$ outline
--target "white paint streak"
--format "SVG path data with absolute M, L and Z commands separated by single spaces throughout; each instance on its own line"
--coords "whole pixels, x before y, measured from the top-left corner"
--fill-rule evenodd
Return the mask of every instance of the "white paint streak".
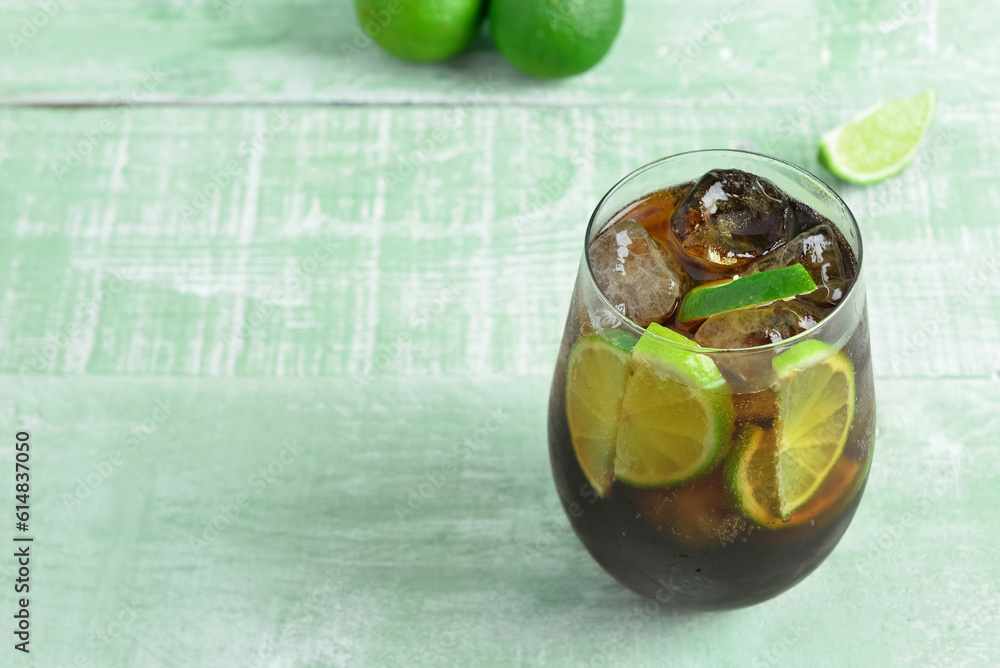
M 190 375 L 198 375 L 201 371 L 202 357 L 205 345 L 205 321 L 200 319 L 196 326 L 197 331 L 189 343 L 189 353 L 187 357 L 185 368 L 185 372 Z
M 938 0 L 928 0 L 927 17 L 927 29 L 923 41 L 929 49 L 931 53 L 938 53 Z
M 85 306 L 94 304 L 102 289 L 101 275 L 97 274 L 90 296 L 79 303 L 85 308 L 78 309 L 76 316 L 78 325 L 82 324 L 74 336 L 68 337 L 67 342 L 64 361 L 64 369 L 66 373 L 85 373 L 96 342 L 96 333 L 100 320 L 98 310 L 91 315 Z
M 244 197 L 238 237 L 237 242 L 242 246 L 249 244 L 253 241 L 257 217 L 258 203 L 261 184 L 261 164 L 266 151 L 262 150 L 255 150 L 251 152 L 247 167 L 247 175 L 244 185 Z M 266 127 L 265 116 L 261 112 L 256 118 L 255 137 L 259 135 Z
M 374 194 L 370 203 L 365 227 L 366 237 L 370 244 L 370 254 L 364 262 L 365 267 L 362 271 L 366 279 L 355 284 L 356 305 L 350 357 L 347 366 L 351 374 L 362 374 L 374 357 L 377 340 L 376 334 L 379 322 L 380 266 L 382 231 L 382 224 L 386 213 L 388 186 L 385 179 L 377 177 Z M 393 114 L 388 110 L 380 110 L 374 120 L 376 134 L 373 151 L 379 156 L 380 164 L 395 164 L 395 157 L 390 157 L 391 147 Z
M 471 300 L 484 305 L 493 305 L 494 255 L 492 251 L 492 226 L 485 224 L 485 220 L 492 220 L 491 211 L 484 209 L 482 221 L 477 221 L 481 247 L 477 250 L 475 260 L 467 266 L 467 272 L 474 275 L 475 283 L 474 293 L 464 296 L 466 303 Z M 495 321 L 488 307 L 481 320 L 470 318 L 468 325 L 468 359 L 471 367 L 479 372 L 488 373 L 493 372 L 494 335 Z M 473 121 L 472 130 L 476 137 L 483 136 L 482 146 L 487 153 L 482 160 L 477 161 L 476 168 L 479 173 L 475 179 L 486 186 L 482 202 L 493 202 L 495 198 L 495 176 L 493 168 L 494 157 L 492 152 L 495 141 L 495 118 L 495 111 L 491 111 L 484 123 L 478 115 Z M 467 276 L 465 284 L 471 286 L 473 276 Z
M 128 150 L 132 120 L 131 114 L 127 114 L 124 118 L 115 156 L 115 161 L 112 167 L 110 178 L 110 189 L 111 193 L 115 193 L 124 191 L 128 188 L 123 177 L 123 170 L 129 161 Z
M 247 327 L 248 302 L 250 295 L 248 283 L 248 267 L 249 252 L 248 246 L 252 243 L 256 226 L 259 196 L 261 183 L 261 164 L 266 151 L 262 150 L 252 150 L 249 157 L 243 191 L 243 201 L 240 211 L 236 243 L 239 249 L 239 259 L 237 265 L 237 276 L 240 282 L 238 295 L 235 301 L 230 328 L 222 343 L 225 354 L 225 375 L 231 375 L 235 373 L 236 366 L 242 353 L 247 350 L 248 342 L 242 338 L 238 340 L 230 338 L 236 333 L 246 337 Z M 253 136 L 257 138 L 266 127 L 266 116 L 262 111 L 255 114 Z

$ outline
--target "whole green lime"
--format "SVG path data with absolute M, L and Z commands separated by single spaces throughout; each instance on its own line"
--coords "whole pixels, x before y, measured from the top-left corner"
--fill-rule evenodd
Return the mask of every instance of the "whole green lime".
M 354 0 L 362 30 L 387 52 L 401 59 L 409 61 L 434 61 L 451 57 L 465 49 L 478 34 L 486 12 L 486 0 Z
M 492 34 L 501 52 L 514 65 L 527 74 L 542 78 L 559 78 L 579 74 L 592 68 L 606 55 L 619 31 L 624 13 L 624 0 L 491 0 L 489 15 Z

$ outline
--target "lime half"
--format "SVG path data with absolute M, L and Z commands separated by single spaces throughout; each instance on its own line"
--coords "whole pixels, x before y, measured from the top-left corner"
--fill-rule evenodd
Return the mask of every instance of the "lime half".
M 733 430 L 733 408 L 728 386 L 715 364 L 708 356 L 697 352 L 698 344 L 653 322 L 632 351 L 632 372 L 627 381 L 621 405 L 621 426 L 618 432 L 614 463 L 614 477 L 628 484 L 639 487 L 664 487 L 691 479 L 713 468 L 724 454 Z M 682 346 L 674 346 L 661 340 L 666 339 Z
M 819 153 L 820 162 L 834 174 L 846 181 L 862 185 L 877 183 L 898 173 L 912 161 L 932 121 L 937 96 L 932 89 L 914 97 L 883 102 L 822 136 Z
M 604 497 L 611 491 L 615 446 L 619 429 L 622 394 L 628 372 L 629 351 L 636 338 L 615 329 L 609 332 L 584 336 L 578 339 L 569 355 L 566 388 L 566 414 L 572 442 L 577 459 L 584 474 L 599 496 Z
M 778 375 L 779 401 L 777 456 L 777 473 L 780 516 L 785 519 L 812 497 L 843 452 L 855 407 L 855 388 L 853 366 L 844 354 L 817 340 L 809 340 L 796 345 L 773 359 L 773 366 Z

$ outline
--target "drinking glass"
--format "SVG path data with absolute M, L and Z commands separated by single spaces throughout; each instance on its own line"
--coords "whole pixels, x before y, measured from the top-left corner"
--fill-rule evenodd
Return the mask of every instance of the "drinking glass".
M 789 163 L 747 151 L 709 150 L 674 155 L 644 166 L 624 178 L 602 198 L 590 220 L 551 389 L 548 424 L 551 466 L 560 499 L 578 537 L 597 562 L 624 585 L 673 609 L 725 609 L 755 604 L 782 593 L 810 574 L 832 552 L 850 523 L 861 499 L 872 457 L 875 427 L 875 404 L 865 292 L 862 244 L 858 225 L 845 203 L 818 178 Z M 589 253 L 592 241 L 624 211 L 653 193 L 698 180 L 705 172 L 733 168 L 768 180 L 809 213 L 837 228 L 846 262 L 854 266 L 853 278 L 839 302 L 818 324 L 788 339 L 743 350 L 707 348 L 636 325 L 598 289 Z M 621 449 L 625 421 L 634 433 L 640 420 L 670 425 L 669 406 L 657 404 L 657 386 L 676 393 L 687 380 L 677 376 L 630 391 L 642 369 L 656 381 L 636 355 L 639 348 L 662 351 L 662 357 L 717 369 L 720 383 L 688 382 L 694 406 L 708 406 L 720 421 L 723 444 L 717 457 L 690 479 L 664 485 L 651 484 L 634 461 L 628 477 L 620 475 L 615 448 Z M 793 459 L 822 438 L 843 448 L 819 458 L 827 470 L 801 474 L 817 486 L 792 513 L 781 512 L 777 488 L 810 487 L 795 475 Z M 650 414 L 627 413 L 629 391 L 653 407 Z M 684 445 L 667 435 L 654 444 L 660 453 Z M 830 429 L 830 423 L 844 426 L 839 436 L 816 432 Z M 678 424 L 689 424 L 691 417 L 678 416 Z M 823 409 L 837 417 L 815 414 Z

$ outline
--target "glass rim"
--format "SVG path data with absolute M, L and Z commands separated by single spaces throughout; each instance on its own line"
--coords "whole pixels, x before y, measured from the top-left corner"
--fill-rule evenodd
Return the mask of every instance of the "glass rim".
M 584 256 L 589 280 L 595 292 L 617 318 L 638 336 L 648 334 L 658 341 L 677 348 L 696 349 L 701 353 L 750 354 L 787 348 L 801 341 L 814 338 L 831 322 L 843 319 L 842 313 L 846 311 L 845 306 L 850 301 L 856 287 L 860 282 L 863 265 L 863 241 L 859 225 L 853 213 L 836 191 L 818 177 L 790 162 L 756 152 L 734 149 L 703 149 L 672 154 L 639 167 L 618 181 L 600 200 L 592 213 L 586 229 L 584 243 Z M 673 159 L 700 154 L 738 154 L 750 156 L 787 167 L 821 186 L 846 212 L 849 224 L 856 230 L 857 244 L 855 274 L 841 301 L 816 325 L 789 338 L 763 345 L 745 348 L 710 348 L 694 345 L 690 346 L 662 337 L 640 326 L 614 306 L 597 284 L 593 271 L 589 250 L 591 232 L 605 203 L 626 184 L 641 174 Z M 663 184 L 667 187 L 672 184 Z

